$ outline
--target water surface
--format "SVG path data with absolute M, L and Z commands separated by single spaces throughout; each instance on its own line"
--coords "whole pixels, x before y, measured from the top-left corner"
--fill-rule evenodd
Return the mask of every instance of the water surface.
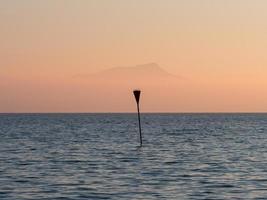
M 71 200 L 94 199 L 112 199 L 116 200 L 125 199 L 218 199 L 267 199 L 267 114 L 142 114 L 143 136 L 144 147 L 139 148 L 139 138 L 137 124 L 137 116 L 133 114 L 0 114 L 0 200 L 35 199 L 67 199 Z

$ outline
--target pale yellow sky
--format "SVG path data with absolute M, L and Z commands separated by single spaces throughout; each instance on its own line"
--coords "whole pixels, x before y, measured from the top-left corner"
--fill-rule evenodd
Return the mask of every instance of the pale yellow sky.
M 142 110 L 151 112 L 267 112 L 267 58 L 266 54 L 267 50 L 267 1 L 263 0 L 128 0 L 48 0 L 44 1 L 28 0 L 0 0 L 0 88 L 1 92 L 0 105 L 0 112 L 126 112 L 135 110 L 130 87 L 117 85 L 118 92 L 111 94 L 107 91 L 114 90 L 115 86 L 111 87 L 108 79 L 102 84 L 72 78 L 79 74 L 89 74 L 109 68 L 119 66 L 129 66 L 151 62 L 157 63 L 168 72 L 185 77 L 182 81 L 164 88 L 165 96 L 157 96 L 157 88 L 163 90 L 160 85 L 155 84 L 154 88 L 143 83 L 136 83 L 137 87 L 141 86 L 145 89 Z M 109 98 L 109 103 L 104 99 Z

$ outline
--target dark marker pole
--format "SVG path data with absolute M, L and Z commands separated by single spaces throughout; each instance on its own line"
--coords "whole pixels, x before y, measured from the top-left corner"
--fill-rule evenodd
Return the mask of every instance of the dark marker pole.
M 141 91 L 139 90 L 135 90 L 133 91 L 136 101 L 137 105 L 138 117 L 139 126 L 140 140 L 140 146 L 142 146 L 142 138 L 141 125 L 140 116 L 139 103 Z

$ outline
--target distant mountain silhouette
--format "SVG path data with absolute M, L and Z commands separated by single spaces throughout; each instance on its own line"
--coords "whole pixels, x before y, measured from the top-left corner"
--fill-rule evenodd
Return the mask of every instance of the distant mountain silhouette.
M 107 76 L 112 77 L 116 76 L 123 77 L 129 77 L 127 76 L 136 77 L 167 77 L 174 76 L 164 70 L 158 65 L 155 63 L 148 63 L 146 64 L 139 65 L 127 67 L 117 67 L 109 69 L 103 71 L 98 73 L 97 75 Z
M 101 110 L 111 110 L 116 112 L 118 110 L 123 109 L 132 104 L 132 107 L 135 108 L 135 102 L 132 91 L 139 88 L 142 92 L 142 105 L 146 105 L 146 108 L 152 107 L 159 104 L 163 101 L 165 101 L 172 105 L 176 105 L 178 101 L 181 102 L 181 96 L 188 97 L 187 81 L 184 81 L 183 77 L 172 75 L 155 63 L 149 63 L 140 65 L 121 67 L 116 67 L 108 69 L 92 74 L 84 74 L 75 76 L 71 85 L 72 89 L 72 93 L 77 93 L 76 97 L 71 95 L 72 98 L 77 98 L 78 94 L 80 99 L 86 99 L 87 103 L 82 104 L 87 108 L 88 104 L 92 110 L 98 109 Z M 183 102 L 187 102 L 186 97 Z
M 90 77 L 99 78 L 105 78 L 114 79 L 118 78 L 131 79 L 141 79 L 145 78 L 148 79 L 153 78 L 151 79 L 158 78 L 177 78 L 177 77 L 169 73 L 160 67 L 158 64 L 154 63 L 148 63 L 146 64 L 138 65 L 134 66 L 122 67 L 116 67 L 105 70 L 102 71 L 95 74 L 91 74 Z

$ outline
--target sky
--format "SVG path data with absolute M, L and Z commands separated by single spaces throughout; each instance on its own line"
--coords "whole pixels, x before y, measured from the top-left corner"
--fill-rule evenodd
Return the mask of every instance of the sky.
M 132 66 L 154 62 L 168 72 L 182 78 L 174 84 L 167 81 L 162 85 L 148 76 L 146 80 L 136 81 L 136 87 L 143 89 L 141 107 L 143 112 L 267 112 L 267 14 L 266 10 L 267 1 L 263 0 L 144 0 L 48 0 L 44 1 L 30 0 L 0 0 L 0 112 L 134 112 L 136 108 L 131 92 L 133 88 L 125 82 L 116 84 L 110 84 L 112 77 L 92 81 L 89 75 L 111 68 L 119 66 Z

